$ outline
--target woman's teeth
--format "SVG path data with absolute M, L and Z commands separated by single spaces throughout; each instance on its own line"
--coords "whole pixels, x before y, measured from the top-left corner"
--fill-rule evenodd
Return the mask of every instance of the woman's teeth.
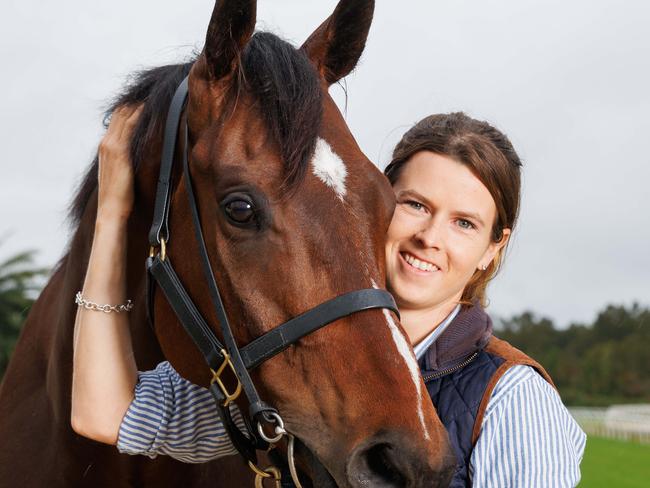
M 402 254 L 407 263 L 414 267 L 423 271 L 437 271 L 440 269 L 435 265 L 428 262 L 422 261 L 407 253 Z

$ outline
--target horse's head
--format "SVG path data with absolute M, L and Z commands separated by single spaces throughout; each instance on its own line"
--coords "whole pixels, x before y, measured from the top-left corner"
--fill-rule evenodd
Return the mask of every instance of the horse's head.
M 327 89 L 354 68 L 364 47 L 373 12 L 373 1 L 342 0 L 332 14 L 298 50 L 271 34 L 255 32 L 255 1 L 219 0 L 210 21 L 205 48 L 190 71 L 188 104 L 185 115 L 189 131 L 188 148 L 190 170 L 210 260 L 238 343 L 242 346 L 276 326 L 334 297 L 353 290 L 384 286 L 384 238 L 394 207 L 394 195 L 387 181 L 359 149 Z M 251 373 L 254 381 L 265 401 L 279 410 L 289 430 L 303 442 L 299 455 L 303 467 L 313 478 L 333 479 L 338 486 L 433 486 L 448 477 L 452 457 L 445 432 L 429 400 L 417 364 L 395 316 L 383 309 L 353 314 L 307 336 Z M 170 226 L 174 239 L 167 251 L 191 295 L 208 320 L 215 318 L 200 267 L 184 182 L 180 182 L 171 200 Z M 156 329 L 165 354 L 182 374 L 198 383 L 207 384 L 205 364 L 158 295 Z

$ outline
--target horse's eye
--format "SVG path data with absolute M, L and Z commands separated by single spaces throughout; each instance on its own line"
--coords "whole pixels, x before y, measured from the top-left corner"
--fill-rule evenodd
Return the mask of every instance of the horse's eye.
M 230 220 L 237 224 L 247 224 L 251 222 L 255 215 L 253 204 L 245 200 L 234 200 L 227 203 L 224 207 L 226 214 Z

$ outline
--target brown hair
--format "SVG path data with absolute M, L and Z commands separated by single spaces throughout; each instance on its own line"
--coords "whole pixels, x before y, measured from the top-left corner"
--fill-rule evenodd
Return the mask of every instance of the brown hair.
M 507 136 L 486 122 L 473 119 L 461 112 L 456 113 L 431 115 L 418 122 L 406 132 L 394 150 L 392 160 L 384 171 L 392 185 L 396 183 L 405 164 L 416 153 L 424 150 L 450 157 L 467 166 L 486 187 L 495 201 L 497 213 L 492 229 L 492 241 L 500 242 L 505 228 L 513 229 L 518 215 L 520 203 L 520 168 L 522 164 Z M 486 289 L 489 282 L 498 272 L 502 264 L 506 245 L 498 253 L 485 271 L 476 271 L 464 289 L 461 302 L 467 304 L 479 301 L 483 307 L 487 306 Z

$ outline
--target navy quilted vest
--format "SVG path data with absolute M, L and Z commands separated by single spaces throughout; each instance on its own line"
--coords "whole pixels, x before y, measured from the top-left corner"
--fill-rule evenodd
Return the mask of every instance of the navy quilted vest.
M 440 418 L 449 435 L 450 441 L 457 457 L 457 467 L 451 486 L 455 488 L 469 486 L 469 460 L 472 449 L 472 434 L 480 404 L 489 382 L 499 366 L 504 360 L 488 353 L 484 349 L 492 335 L 492 322 L 481 306 L 477 302 L 472 306 L 463 306 L 461 310 L 433 344 L 426 351 L 419 361 L 422 374 L 430 396 Z
M 457 488 L 471 486 L 469 478 L 469 463 L 472 450 L 472 434 L 480 404 L 487 386 L 497 369 L 506 360 L 482 350 L 464 367 L 440 377 L 432 377 L 436 372 L 424 370 L 422 372 L 428 392 L 440 418 L 449 435 L 450 441 L 457 457 L 457 467 L 450 487 Z

